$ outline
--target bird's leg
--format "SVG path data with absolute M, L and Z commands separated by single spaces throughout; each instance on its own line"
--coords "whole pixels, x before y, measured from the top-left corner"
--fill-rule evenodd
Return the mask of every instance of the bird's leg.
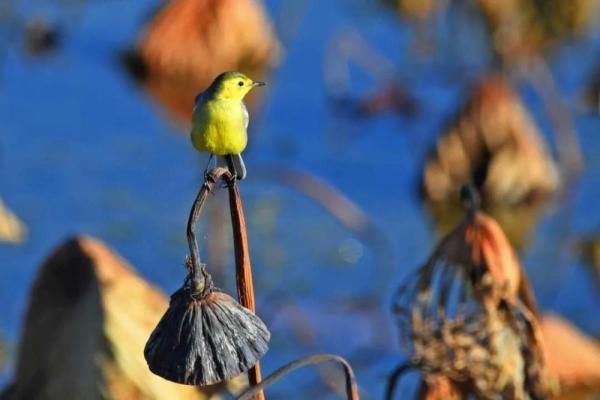
M 211 153 L 205 168 L 204 171 L 204 180 L 206 181 L 208 177 L 208 169 L 209 171 L 211 161 L 213 160 L 214 154 Z
M 230 154 L 226 156 L 229 168 L 232 172 L 235 172 L 236 178 L 239 181 L 244 180 L 247 176 L 247 171 L 241 154 Z
M 231 181 L 227 183 L 228 186 L 233 185 L 234 185 L 237 178 L 238 178 L 237 173 L 233 159 L 233 156 L 230 154 L 224 156 L 225 159 L 229 170 L 230 171 L 232 176 Z

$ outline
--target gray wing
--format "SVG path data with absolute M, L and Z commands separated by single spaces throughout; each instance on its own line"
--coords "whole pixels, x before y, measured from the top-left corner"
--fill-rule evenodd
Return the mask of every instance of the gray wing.
M 194 103 L 192 114 L 192 120 L 197 109 L 204 101 L 204 93 L 206 92 L 201 92 L 197 94 L 195 98 Z
M 246 167 L 241 154 L 232 154 L 228 155 L 222 156 L 217 156 L 217 166 L 221 167 L 228 168 L 232 174 L 236 176 L 238 180 L 242 180 L 246 178 L 247 174 Z
M 194 109 L 204 104 L 207 100 L 209 95 L 208 96 L 207 91 L 204 91 L 197 94 L 194 101 Z

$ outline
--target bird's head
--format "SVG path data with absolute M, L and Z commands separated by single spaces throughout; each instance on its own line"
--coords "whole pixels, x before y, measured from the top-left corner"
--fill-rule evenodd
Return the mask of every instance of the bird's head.
M 247 93 L 253 88 L 259 86 L 264 86 L 265 82 L 254 81 L 243 74 L 239 72 L 224 72 L 215 78 L 209 89 L 209 90 L 215 98 L 235 100 L 242 100 Z

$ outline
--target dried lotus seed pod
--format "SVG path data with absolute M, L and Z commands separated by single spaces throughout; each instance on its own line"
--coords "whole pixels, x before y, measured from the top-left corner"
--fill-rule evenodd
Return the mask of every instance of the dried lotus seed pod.
M 212 283 L 208 279 L 208 289 L 196 290 L 190 278 L 184 285 L 172 295 L 168 309 L 149 338 L 144 350 L 144 355 L 151 371 L 164 378 L 177 383 L 202 386 L 215 384 L 234 377 L 250 369 L 267 352 L 270 333 L 264 324 L 255 314 L 243 307 L 228 294 L 212 288 Z

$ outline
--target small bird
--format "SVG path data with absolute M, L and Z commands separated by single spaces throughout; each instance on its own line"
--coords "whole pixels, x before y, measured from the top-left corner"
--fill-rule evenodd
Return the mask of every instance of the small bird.
M 246 169 L 241 154 L 247 144 L 247 128 L 249 120 L 248 110 L 242 100 L 248 92 L 255 87 L 265 85 L 264 82 L 254 81 L 240 72 L 224 72 L 215 78 L 212 84 L 203 92 L 196 97 L 192 120 L 191 139 L 194 146 L 197 150 L 211 153 L 210 161 L 214 155 L 224 158 L 227 166 L 234 177 L 242 181 L 246 176 Z

